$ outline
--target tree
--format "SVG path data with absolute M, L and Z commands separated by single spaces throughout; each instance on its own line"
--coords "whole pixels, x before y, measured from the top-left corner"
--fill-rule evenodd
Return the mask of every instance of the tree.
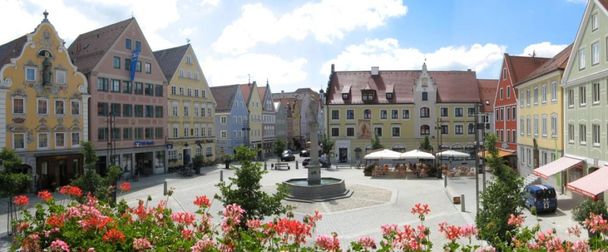
M 321 144 L 322 150 L 321 148 L 322 153 L 327 155 L 327 162 L 330 163 L 330 153 L 333 149 L 334 148 L 335 142 L 330 139 L 325 135 L 323 135 L 320 142 Z
M 429 152 L 433 150 L 433 148 L 428 137 L 429 136 L 425 136 L 425 137 L 421 142 L 419 148 L 420 150 L 425 151 L 429 151 Z
M 285 150 L 286 146 L 284 142 L 280 139 L 277 139 L 274 144 L 273 149 L 274 154 L 276 155 L 278 159 L 280 159 L 282 152 Z
M 0 161 L 4 171 L 9 172 L 16 172 L 16 169 L 22 165 L 22 161 L 20 157 L 17 155 L 15 151 L 10 149 L 4 148 L 3 147 L 1 152 L 0 150 Z
M 498 157 L 495 146 L 497 137 L 493 134 L 487 134 L 485 144 L 490 156 L 485 156 L 488 165 L 494 174 L 495 178 L 481 195 L 480 200 L 481 205 L 476 218 L 476 223 L 479 230 L 479 237 L 484 240 L 495 246 L 502 244 L 508 244 L 511 240 L 511 231 L 516 228 L 507 224 L 511 214 L 516 215 L 520 215 L 524 206 L 523 179 L 505 164 L 504 160 Z
M 98 158 L 90 142 L 83 142 L 81 152 L 84 158 L 84 164 L 85 170 L 83 175 L 74 180 L 71 184 L 80 187 L 85 193 L 89 192 L 94 195 L 99 199 L 103 201 L 109 201 L 112 191 L 111 187 L 122 172 L 120 167 L 116 165 L 111 165 L 108 169 L 107 176 L 103 177 L 97 173 L 95 168 Z
M 373 137 L 371 141 L 372 149 L 374 150 L 381 149 L 385 148 L 384 147 L 381 143 L 379 138 L 377 134 L 374 134 L 374 139 Z
M 0 173 L 0 197 L 10 196 L 27 192 L 30 184 L 32 180 L 30 175 L 18 169 L 22 166 L 21 158 L 17 155 L 15 151 L 6 148 L 2 148 L 2 151 L 0 151 L 0 163 L 3 168 Z
M 261 190 L 261 186 L 260 181 L 266 172 L 262 169 L 260 164 L 252 162 L 256 155 L 256 151 L 246 147 L 236 147 L 235 159 L 240 161 L 242 167 L 236 170 L 234 177 L 229 178 L 229 183 L 222 181 L 217 185 L 219 189 L 219 194 L 215 196 L 226 206 L 234 203 L 240 205 L 245 211 L 244 218 L 249 219 L 254 218 L 261 219 L 266 216 L 283 214 L 287 211 L 287 207 L 283 206 L 281 202 L 287 195 L 287 190 L 283 184 L 277 184 L 277 192 L 271 195 Z

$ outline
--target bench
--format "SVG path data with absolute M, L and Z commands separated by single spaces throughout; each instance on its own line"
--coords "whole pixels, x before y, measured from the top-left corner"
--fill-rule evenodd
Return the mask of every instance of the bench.
M 274 164 L 274 169 L 277 170 L 290 170 L 290 167 L 288 163 L 280 162 Z

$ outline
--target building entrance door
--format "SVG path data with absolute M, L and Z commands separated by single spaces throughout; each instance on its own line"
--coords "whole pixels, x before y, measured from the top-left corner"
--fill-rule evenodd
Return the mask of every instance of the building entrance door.
M 348 162 L 347 161 L 348 153 L 348 149 L 346 148 L 339 148 L 339 162 L 342 163 Z

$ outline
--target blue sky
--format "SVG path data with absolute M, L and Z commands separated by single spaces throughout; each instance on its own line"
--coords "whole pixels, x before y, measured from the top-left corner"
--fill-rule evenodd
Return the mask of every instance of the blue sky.
M 2 44 L 31 31 L 41 20 L 45 8 L 50 12 L 49 18 L 68 45 L 80 34 L 133 16 L 137 19 L 153 49 L 158 50 L 181 45 L 189 38 L 211 86 L 248 82 L 248 77 L 259 82 L 269 81 L 273 92 L 291 91 L 301 87 L 310 87 L 316 90 L 326 86 L 331 63 L 336 63 L 336 70 L 366 70 L 376 65 L 383 69 L 419 69 L 426 58 L 430 70 L 476 70 L 479 78 L 497 78 L 504 51 L 513 55 L 525 55 L 535 51 L 537 55 L 551 57 L 573 41 L 585 7 L 585 0 L 459 0 L 455 1 L 423 0 L 368 0 L 246 1 L 207 0 L 172 0 L 154 1 L 132 0 L 0 0 L 0 15 L 7 20 L 20 20 L 9 27 L 3 26 L 0 38 Z

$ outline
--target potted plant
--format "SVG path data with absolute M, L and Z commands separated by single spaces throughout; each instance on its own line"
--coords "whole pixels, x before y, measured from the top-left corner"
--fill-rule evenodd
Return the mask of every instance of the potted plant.
M 375 166 L 375 164 L 371 164 L 365 167 L 363 173 L 364 171 L 364 176 L 372 176 L 372 173 Z

